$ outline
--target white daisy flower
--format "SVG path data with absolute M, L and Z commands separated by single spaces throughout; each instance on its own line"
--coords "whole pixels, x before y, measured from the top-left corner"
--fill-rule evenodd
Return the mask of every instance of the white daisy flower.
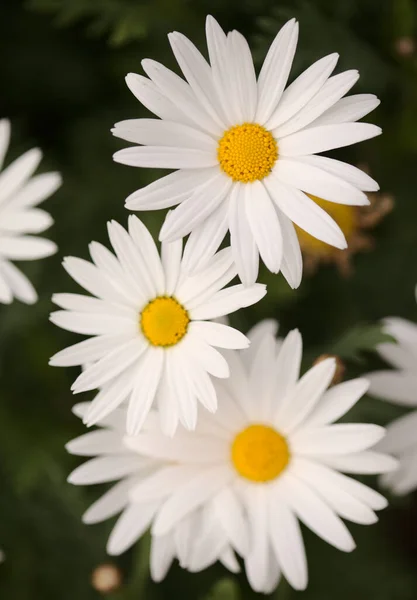
M 398 343 L 384 343 L 379 345 L 377 349 L 380 356 L 395 369 L 372 372 L 366 376 L 370 381 L 369 393 L 374 396 L 401 406 L 410 407 L 417 407 L 417 325 L 404 319 L 398 318 L 389 318 L 384 320 L 384 331 L 396 339 Z M 380 448 L 385 452 L 391 453 L 399 459 L 400 468 L 395 472 L 384 475 L 381 482 L 398 494 L 406 494 L 417 488 L 417 409 L 395 420 L 387 428 L 387 435 L 380 444 Z
M 192 515 L 195 520 L 191 531 L 198 532 L 204 512 L 214 512 L 217 521 L 212 522 L 212 537 L 204 543 L 201 553 L 193 549 L 192 560 L 199 561 L 205 555 L 214 557 L 227 542 L 244 560 L 248 579 L 254 590 L 267 593 L 275 588 L 282 574 L 295 589 L 304 589 L 307 584 L 307 561 L 298 519 L 323 539 L 342 551 L 352 551 L 356 545 L 340 517 L 356 523 L 370 524 L 378 520 L 374 511 L 386 507 L 386 500 L 377 492 L 341 473 L 378 473 L 394 469 L 397 462 L 392 458 L 369 449 L 384 436 L 384 428 L 369 424 L 332 424 L 352 407 L 369 386 L 366 380 L 358 379 L 340 384 L 326 391 L 334 375 L 336 361 L 328 359 L 315 366 L 299 379 L 302 345 L 298 330 L 293 331 L 277 345 L 270 323 L 264 326 L 263 340 L 259 338 L 259 328 L 250 333 L 257 349 L 248 362 L 244 359 L 246 352 L 227 351 L 232 377 L 216 383 L 219 399 L 219 410 L 214 414 L 204 413 L 199 419 L 196 430 L 191 433 L 180 429 L 173 439 L 159 432 L 159 423 L 150 421 L 145 431 L 123 440 L 131 449 L 159 465 L 159 471 L 148 473 L 129 490 L 130 501 L 135 503 L 137 514 L 142 514 L 141 508 L 151 503 L 153 541 L 175 535 L 176 528 Z M 102 478 L 109 467 L 98 464 L 97 470 Z M 127 531 L 134 527 L 134 518 L 127 525 Z
M 13 260 L 36 260 L 52 255 L 58 250 L 52 241 L 33 235 L 43 232 L 51 226 L 53 221 L 48 213 L 35 207 L 56 191 L 61 184 L 61 176 L 57 173 L 53 172 L 32 176 L 41 161 L 42 153 L 37 147 L 23 154 L 0 173 L 0 303 L 9 304 L 16 298 L 25 303 L 32 304 L 37 301 L 38 296 L 33 286 L 25 275 L 13 264 Z M 0 171 L 8 148 L 10 136 L 10 122 L 4 118 L 0 123 Z
M 265 285 L 257 284 L 247 288 L 240 284 L 223 289 L 237 274 L 230 248 L 223 249 L 214 256 L 204 270 L 193 276 L 186 275 L 182 267 L 182 241 L 162 243 L 161 257 L 149 232 L 137 217 L 130 216 L 128 232 L 115 221 L 108 224 L 109 238 L 117 256 L 95 241 L 89 246 L 93 263 L 74 257 L 66 258 L 63 263 L 68 274 L 96 298 L 74 294 L 54 294 L 53 301 L 65 310 L 52 313 L 51 320 L 62 328 L 93 337 L 59 352 L 49 362 L 56 366 L 89 365 L 72 386 L 73 393 L 78 393 L 106 386 L 96 396 L 84 418 L 86 425 L 92 426 L 126 400 L 130 403 L 127 413 L 127 430 L 131 435 L 139 431 L 155 399 L 158 405 L 163 429 L 168 435 L 173 435 L 180 420 L 187 429 L 194 429 L 197 421 L 197 400 L 210 411 L 217 410 L 217 396 L 210 375 L 221 378 L 230 376 L 226 359 L 215 348 L 244 348 L 250 343 L 243 334 L 230 326 L 207 321 L 255 303 L 266 294 Z
M 81 436 L 68 443 L 66 447 L 71 454 L 94 458 L 75 469 L 68 478 L 69 482 L 76 485 L 89 485 L 120 480 L 93 504 L 82 517 L 85 524 L 98 523 L 121 513 L 112 531 L 107 544 L 107 552 L 111 555 L 119 555 L 132 546 L 150 527 L 164 500 L 157 488 L 153 494 L 151 487 L 153 481 L 156 485 L 159 478 L 173 477 L 166 491 L 167 496 L 174 491 L 178 479 L 178 484 L 191 474 L 190 467 L 175 466 L 172 460 L 154 459 L 129 447 L 125 434 L 126 407 L 116 410 L 99 422 L 101 428 Z M 150 567 L 152 579 L 159 582 L 164 578 L 174 559 L 178 559 L 181 567 L 196 572 L 206 568 L 218 560 L 233 572 L 238 572 L 240 568 L 228 538 L 228 534 L 217 517 L 215 503 L 191 511 L 164 536 L 151 537 Z M 156 442 L 161 438 L 158 415 L 152 410 L 144 423 L 144 431 L 157 431 Z M 130 494 L 140 484 L 148 485 L 148 493 L 142 495 L 141 502 L 132 501 Z M 89 402 L 76 405 L 73 410 L 77 416 L 84 417 L 89 409 Z
M 137 99 L 160 119 L 134 119 L 117 123 L 112 131 L 116 136 L 142 146 L 124 149 L 114 155 L 115 161 L 136 167 L 177 169 L 175 171 L 127 197 L 126 208 L 133 210 L 154 210 L 179 205 L 166 219 L 160 233 L 160 240 L 171 241 L 190 234 L 190 242 L 184 258 L 185 267 L 191 271 L 201 269 L 214 253 L 229 229 L 234 259 L 242 282 L 249 285 L 257 280 L 259 256 L 269 270 L 276 273 L 281 269 L 291 288 L 299 287 L 302 275 L 302 258 L 293 223 L 316 238 L 338 248 L 347 246 L 343 232 L 331 217 L 311 199 L 310 195 L 341 204 L 365 205 L 369 202 L 364 192 L 379 190 L 378 184 L 366 174 L 351 165 L 315 154 L 356 143 L 381 134 L 380 128 L 372 124 L 355 122 L 377 107 L 380 101 L 373 95 L 363 94 L 344 97 L 360 76 L 355 69 L 330 77 L 338 59 L 338 54 L 331 54 L 314 63 L 285 89 L 295 53 L 298 36 L 298 24 L 293 18 L 279 31 L 268 52 L 258 77 L 255 72 L 250 50 L 245 38 L 236 31 L 225 34 L 213 17 L 208 16 L 206 29 L 209 63 L 189 40 L 178 32 L 169 34 L 170 45 L 186 80 L 151 59 L 142 60 L 142 66 L 148 77 L 130 73 L 126 78 L 127 84 Z

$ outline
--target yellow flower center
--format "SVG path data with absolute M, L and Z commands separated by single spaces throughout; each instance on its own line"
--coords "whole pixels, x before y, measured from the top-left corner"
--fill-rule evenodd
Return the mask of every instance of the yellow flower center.
M 254 424 L 248 427 L 236 435 L 231 448 L 231 456 L 233 464 L 237 472 L 243 477 L 255 482 L 266 482 L 275 479 L 287 467 L 290 457 L 290 453 L 286 439 L 274 429 L 266 425 Z
M 356 207 L 348 205 L 338 204 L 324 200 L 313 195 L 307 194 L 311 199 L 328 213 L 337 223 L 343 232 L 348 242 L 352 235 L 357 228 L 356 221 Z M 341 251 L 323 242 L 312 236 L 297 226 L 296 227 L 297 233 L 302 250 L 308 254 L 321 257 L 326 257 Z
M 219 143 L 217 155 L 221 167 L 224 172 L 235 181 L 247 183 L 262 179 L 270 173 L 278 157 L 278 148 L 277 143 L 272 134 L 263 127 L 257 124 L 249 123 L 244 123 L 240 125 L 234 126 L 225 132 Z
M 140 326 L 144 335 L 152 345 L 166 347 L 175 345 L 183 338 L 187 331 L 190 320 L 188 313 L 182 305 L 173 297 L 160 296 L 149 302 L 142 311 L 140 317 Z

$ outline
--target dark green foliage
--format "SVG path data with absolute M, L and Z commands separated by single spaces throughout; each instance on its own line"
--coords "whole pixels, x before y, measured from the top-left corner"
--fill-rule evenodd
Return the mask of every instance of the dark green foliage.
M 233 316 L 232 322 L 244 330 L 263 317 L 278 317 L 283 332 L 298 326 L 305 337 L 306 367 L 322 352 L 338 352 L 347 362 L 349 376 L 363 374 L 377 364 L 371 350 L 384 339 L 376 322 L 389 314 L 416 319 L 414 288 L 417 278 L 417 55 L 406 57 L 395 52 L 398 38 L 415 35 L 417 4 L 416 0 L 230 0 L 141 0 L 2 0 L 0 7 L 0 115 L 12 118 L 13 138 L 9 160 L 34 144 L 44 149 L 43 170 L 60 169 L 65 186 L 46 205 L 57 222 L 50 234 L 60 245 L 59 255 L 41 262 L 22 266 L 40 291 L 41 301 L 32 308 L 15 303 L 10 307 L 0 306 L 0 544 L 8 558 L 0 568 L 0 598 L 6 600 L 93 600 L 101 597 L 90 585 L 91 571 L 106 561 L 105 542 L 113 523 L 87 527 L 81 523 L 81 514 L 103 489 L 76 488 L 66 483 L 66 476 L 81 461 L 66 454 L 64 444 L 84 430 L 71 411 L 74 399 L 69 388 L 76 371 L 48 368 L 49 356 L 80 338 L 48 324 L 51 293 L 77 290 L 59 265 L 63 255 L 87 256 L 87 244 L 94 239 L 107 243 L 105 222 L 113 217 L 126 224 L 125 196 L 155 178 L 157 174 L 112 163 L 112 153 L 125 145 L 111 136 L 109 129 L 118 120 L 147 115 L 126 88 L 123 77 L 130 71 L 140 72 L 140 60 L 146 56 L 174 65 L 165 34 L 174 29 L 182 31 L 204 49 L 204 15 L 211 11 L 226 28 L 237 28 L 250 38 L 258 66 L 278 28 L 292 15 L 300 19 L 301 35 L 293 76 L 323 54 L 340 51 L 339 69 L 358 68 L 362 76 L 354 91 L 378 93 L 383 105 L 369 118 L 383 127 L 384 136 L 334 154 L 339 158 L 368 165 L 384 191 L 395 195 L 395 209 L 375 231 L 376 250 L 354 257 L 355 274 L 348 280 L 341 278 L 333 266 L 322 268 L 314 277 L 306 277 L 298 291 L 292 292 L 281 277 L 262 271 L 261 280 L 268 284 L 268 296 L 259 304 Z M 417 512 L 414 497 L 394 501 L 373 527 L 351 526 L 359 548 L 351 555 L 344 555 L 305 531 L 311 584 L 302 597 L 308 600 L 358 599 L 415 600 L 417 593 Z M 164 582 L 155 586 L 148 579 L 148 538 L 115 561 L 124 574 L 124 584 L 109 600 L 164 600 L 173 598 L 222 600 L 255 599 L 243 576 L 231 577 L 219 565 L 195 576 L 173 568 Z M 348 418 L 385 423 L 399 413 L 393 406 L 366 398 Z M 272 598 L 283 600 L 302 596 L 282 583 Z M 164 214 L 143 214 L 145 221 L 156 234 Z

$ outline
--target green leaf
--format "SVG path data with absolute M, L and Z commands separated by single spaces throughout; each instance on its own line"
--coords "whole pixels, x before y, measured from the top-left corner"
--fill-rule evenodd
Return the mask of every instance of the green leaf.
M 330 349 L 330 353 L 334 354 L 345 360 L 351 360 L 359 362 L 363 361 L 362 352 L 370 351 L 374 351 L 379 344 L 386 342 L 395 342 L 394 338 L 384 332 L 381 324 L 359 324 L 351 329 L 338 340 Z

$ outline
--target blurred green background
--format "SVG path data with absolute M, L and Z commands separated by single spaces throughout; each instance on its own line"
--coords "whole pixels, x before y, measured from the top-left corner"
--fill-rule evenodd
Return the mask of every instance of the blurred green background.
M 93 239 L 106 242 L 106 221 L 113 217 L 125 225 L 124 197 L 159 174 L 112 163 L 112 153 L 125 145 L 111 136 L 109 129 L 116 121 L 147 115 L 125 86 L 124 77 L 127 72 L 141 72 L 140 59 L 149 56 L 175 68 L 166 35 L 171 30 L 181 30 L 205 52 L 204 17 L 211 12 L 226 29 L 237 28 L 248 37 L 258 66 L 279 27 L 293 15 L 300 20 L 301 32 L 292 78 L 317 58 L 336 50 L 341 56 L 337 69 L 358 68 L 362 76 L 353 93 L 378 93 L 383 103 L 369 118 L 384 128 L 384 136 L 334 154 L 342 160 L 367 164 L 384 191 L 395 196 L 395 210 L 375 229 L 376 250 L 355 257 L 353 277 L 343 279 L 333 265 L 321 268 L 313 277 L 305 278 L 298 292 L 291 291 L 282 277 L 261 272 L 261 280 L 268 284 L 268 295 L 260 304 L 233 316 L 232 322 L 244 330 L 258 320 L 270 315 L 279 319 L 284 332 L 296 326 L 302 330 L 306 348 L 306 366 L 321 353 L 337 348 L 346 360 L 348 377 L 365 372 L 378 364 L 371 350 L 382 336 L 374 324 L 382 317 L 395 314 L 414 319 L 417 315 L 414 297 L 417 269 L 417 54 L 414 50 L 417 18 L 417 1 L 404 0 L 168 0 L 0 0 L 0 115 L 12 119 L 12 142 L 8 161 L 35 144 L 44 150 L 43 170 L 60 170 L 65 185 L 45 206 L 57 222 L 49 234 L 59 243 L 60 254 L 44 261 L 22 265 L 40 292 L 41 300 L 31 308 L 18 303 L 0 307 L 0 544 L 8 558 L 0 567 L 0 600 L 92 600 L 102 597 L 91 584 L 91 571 L 107 561 L 119 567 L 124 583 L 108 597 L 112 600 L 160 600 L 179 597 L 194 600 L 235 600 L 257 597 L 248 588 L 244 576 L 232 580 L 220 566 L 194 576 L 174 567 L 163 584 L 153 585 L 148 578 L 147 540 L 116 560 L 106 558 L 105 544 L 112 522 L 88 527 L 81 523 L 82 512 L 103 491 L 101 487 L 75 488 L 66 483 L 66 476 L 80 461 L 66 454 L 64 444 L 84 430 L 70 410 L 74 400 L 69 390 L 76 370 L 48 368 L 48 358 L 58 350 L 79 340 L 78 336 L 56 329 L 48 321 L 51 293 L 76 290 L 59 263 L 64 255 L 87 256 L 87 244 Z M 417 597 L 417 498 L 392 499 L 392 507 L 382 514 L 380 524 L 370 527 L 350 526 L 359 546 L 352 555 L 344 555 L 305 531 L 311 583 L 303 596 L 306 600 L 348 599 L 413 600 Z M 381 402 L 365 399 L 349 418 L 386 423 L 400 412 Z M 301 596 L 283 583 L 271 597 L 281 600 Z M 142 215 L 155 234 L 160 227 L 163 212 Z

